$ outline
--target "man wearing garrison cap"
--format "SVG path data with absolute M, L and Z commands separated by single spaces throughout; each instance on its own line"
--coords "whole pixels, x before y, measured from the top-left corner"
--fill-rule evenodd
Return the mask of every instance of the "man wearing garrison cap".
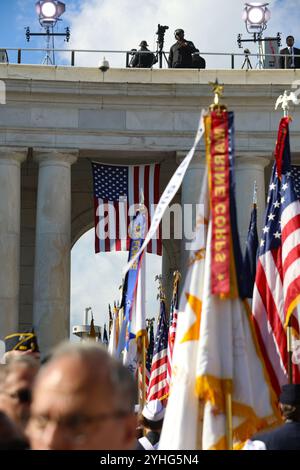
M 141 423 L 144 428 L 145 436 L 139 439 L 138 440 L 138 444 L 135 450 L 154 450 L 158 449 L 159 440 L 163 422 L 165 410 L 160 400 L 152 400 L 147 403 L 143 409 L 142 414 L 142 423 Z
M 280 408 L 284 422 L 282 426 L 271 431 L 259 434 L 246 443 L 244 450 L 300 450 L 300 384 L 289 384 L 283 386 L 279 399 Z

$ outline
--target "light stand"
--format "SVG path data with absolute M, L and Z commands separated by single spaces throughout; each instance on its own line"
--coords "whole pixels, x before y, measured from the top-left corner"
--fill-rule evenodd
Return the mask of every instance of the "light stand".
M 267 41 L 276 41 L 279 48 L 281 45 L 281 36 L 278 32 L 276 37 L 273 37 L 263 38 L 261 33 L 252 33 L 254 38 L 250 39 L 242 39 L 242 34 L 238 34 L 237 41 L 239 48 L 242 48 L 242 44 L 251 42 L 254 43 L 258 43 L 258 61 L 255 68 L 262 69 L 264 68 L 264 60 L 263 43 Z M 245 49 L 244 53 L 246 57 L 246 50 L 249 51 L 247 50 L 249 49 Z M 244 68 L 245 60 L 242 67 L 243 68 Z M 248 52 L 248 56 L 251 53 L 249 52 Z M 251 61 L 248 58 L 249 62 Z
M 245 23 L 245 26 L 248 33 L 253 35 L 253 39 L 242 39 L 242 35 L 238 34 L 237 42 L 239 47 L 242 48 L 242 43 L 249 42 L 253 42 L 258 44 L 258 60 L 256 68 L 260 69 L 264 69 L 264 56 L 263 43 L 272 40 L 277 41 L 278 47 L 281 45 L 281 40 L 280 33 L 278 33 L 276 38 L 270 38 L 264 39 L 262 33 L 267 29 L 267 24 L 271 17 L 271 13 L 268 7 L 269 3 L 262 3 L 256 2 L 254 3 L 245 3 L 245 5 L 242 17 Z M 245 61 L 242 67 L 244 67 Z
M 36 11 L 38 15 L 40 24 L 44 28 L 45 32 L 43 33 L 31 33 L 30 28 L 27 26 L 25 35 L 28 43 L 30 40 L 31 36 L 42 36 L 46 37 L 46 54 L 42 62 L 43 65 L 55 65 L 54 38 L 60 36 L 65 37 L 65 41 L 69 43 L 70 37 L 70 27 L 65 28 L 65 33 L 55 33 L 54 28 L 59 20 L 61 21 L 60 17 L 65 11 L 65 4 L 57 0 L 49 1 L 43 1 L 41 0 L 36 3 Z

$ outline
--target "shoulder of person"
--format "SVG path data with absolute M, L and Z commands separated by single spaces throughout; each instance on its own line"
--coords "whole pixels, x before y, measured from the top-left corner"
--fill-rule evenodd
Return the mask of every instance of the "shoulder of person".
M 275 428 L 268 431 L 263 431 L 256 434 L 252 439 L 255 440 L 259 440 L 263 442 L 267 442 L 275 437 L 277 438 L 279 436 L 285 433 L 287 428 L 286 427 L 286 423 L 285 425 L 284 423 L 279 426 Z
M 145 450 L 141 443 L 140 444 L 139 439 L 136 444 L 135 450 L 143 450 L 144 451 Z

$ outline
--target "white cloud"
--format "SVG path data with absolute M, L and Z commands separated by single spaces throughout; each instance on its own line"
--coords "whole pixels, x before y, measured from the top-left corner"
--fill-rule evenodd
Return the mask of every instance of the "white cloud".
M 141 40 L 146 39 L 153 51 L 156 47 L 156 33 L 158 23 L 169 26 L 165 39 L 165 49 L 167 52 L 174 41 L 173 31 L 178 27 L 182 27 L 186 32 L 186 37 L 194 42 L 201 52 L 213 52 L 242 53 L 237 44 L 237 34 L 242 33 L 246 37 L 245 28 L 241 17 L 244 4 L 244 0 L 188 0 L 151 0 L 144 3 L 134 0 L 85 0 L 80 3 L 80 7 L 76 10 L 72 7 L 68 9 L 65 19 L 69 21 L 72 31 L 71 47 L 81 49 L 116 50 L 128 50 L 137 46 Z M 275 0 L 270 2 L 272 17 L 267 31 L 267 35 L 276 35 L 277 31 L 282 32 L 284 36 L 291 33 L 297 35 L 298 29 L 297 19 L 293 12 L 298 11 L 300 0 L 293 0 L 285 1 Z M 91 55 L 80 54 L 77 58 L 77 64 L 97 66 L 101 58 L 101 54 Z M 220 58 L 207 57 L 207 67 L 230 67 L 230 58 Z M 125 62 L 124 56 L 115 56 L 110 53 L 105 53 L 112 66 L 124 66 Z M 251 44 L 252 53 L 256 52 L 256 46 Z
M 96 324 L 103 327 L 104 323 L 108 323 L 108 304 L 119 300 L 120 292 L 118 289 L 122 281 L 122 269 L 126 263 L 128 255 L 126 252 L 94 254 L 94 231 L 90 230 L 78 240 L 72 250 L 71 261 L 72 272 L 71 277 L 71 326 L 83 324 L 84 313 L 86 307 L 92 307 Z M 155 275 L 161 273 L 161 257 L 153 255 L 147 255 L 147 293 L 146 298 L 147 316 L 152 317 L 157 317 L 159 306 L 158 302 L 156 298 Z

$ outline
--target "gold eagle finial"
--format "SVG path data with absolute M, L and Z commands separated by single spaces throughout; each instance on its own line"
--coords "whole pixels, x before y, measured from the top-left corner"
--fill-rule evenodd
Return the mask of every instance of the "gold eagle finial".
M 211 85 L 213 90 L 214 96 L 214 102 L 210 107 L 211 110 L 219 111 L 226 110 L 226 106 L 222 105 L 220 105 L 220 100 L 223 95 L 224 87 L 224 85 L 219 84 L 218 79 L 216 79 L 215 82 L 209 82 L 209 85 Z

